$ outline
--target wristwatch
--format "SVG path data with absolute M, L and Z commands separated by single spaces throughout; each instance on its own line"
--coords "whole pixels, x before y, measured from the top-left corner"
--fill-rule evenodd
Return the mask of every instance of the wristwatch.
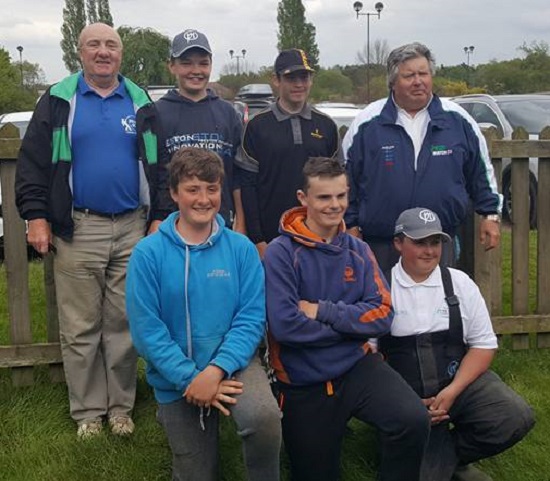
M 484 219 L 499 223 L 501 222 L 501 218 L 499 214 L 491 214 L 483 216 Z

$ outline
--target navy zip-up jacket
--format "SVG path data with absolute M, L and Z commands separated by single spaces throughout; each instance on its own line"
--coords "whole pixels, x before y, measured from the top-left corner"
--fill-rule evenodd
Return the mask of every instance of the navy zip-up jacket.
M 484 215 L 500 213 L 502 204 L 485 140 L 477 124 L 461 107 L 449 100 L 441 99 L 434 95 L 428 109 L 430 120 L 425 137 L 418 155 L 417 169 L 414 168 L 414 147 L 411 139 L 402 126 L 396 124 L 397 108 L 392 98 L 379 100 L 369 105 L 356 117 L 345 137 L 343 145 L 350 185 L 350 203 L 345 219 L 347 227 L 360 226 L 366 239 L 391 239 L 394 233 L 395 221 L 403 210 L 420 206 L 431 209 L 438 214 L 445 232 L 453 236 L 457 228 L 465 219 L 470 198 L 477 213 Z

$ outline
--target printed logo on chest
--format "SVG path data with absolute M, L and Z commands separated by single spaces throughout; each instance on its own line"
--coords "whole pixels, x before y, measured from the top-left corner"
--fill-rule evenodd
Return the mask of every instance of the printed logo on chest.
M 453 154 L 453 150 L 444 145 L 432 145 L 431 148 L 432 156 L 436 157 L 441 156 L 448 156 Z
M 344 282 L 356 282 L 355 272 L 351 266 L 346 266 L 344 273 Z

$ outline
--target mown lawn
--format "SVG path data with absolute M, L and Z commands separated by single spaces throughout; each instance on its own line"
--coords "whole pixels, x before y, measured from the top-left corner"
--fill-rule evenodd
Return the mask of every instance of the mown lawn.
M 8 370 L 0 368 L 0 481 L 103 481 L 170 480 L 170 452 L 162 431 L 155 419 L 156 404 L 144 378 L 141 365 L 135 414 L 136 432 L 130 439 L 120 439 L 105 431 L 101 436 L 85 442 L 77 441 L 75 425 L 69 417 L 66 387 L 62 384 L 50 384 L 46 367 L 35 368 L 36 382 L 33 387 L 13 388 Z M 499 351 L 494 366 L 496 372 L 534 407 L 538 424 L 524 441 L 504 454 L 480 463 L 480 467 L 498 481 L 550 481 L 550 350 L 512 351 L 504 348 Z M 343 449 L 343 481 L 374 481 L 376 466 L 376 439 L 373 429 L 353 421 Z M 222 425 L 221 480 L 236 481 L 245 479 L 239 441 L 235 434 L 230 420 L 224 420 Z M 40 262 L 32 262 L 30 275 L 32 292 L 33 336 L 34 341 L 45 341 L 46 327 L 42 283 L 42 267 Z M 0 271 L 0 345 L 8 343 L 5 271 L 3 267 Z M 286 459 L 282 456 L 283 480 L 289 479 Z

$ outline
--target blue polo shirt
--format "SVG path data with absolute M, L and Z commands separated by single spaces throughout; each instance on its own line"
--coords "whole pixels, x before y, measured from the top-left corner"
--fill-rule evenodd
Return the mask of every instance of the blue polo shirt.
M 72 178 L 73 200 L 75 208 L 86 208 L 100 212 L 115 214 L 139 207 L 139 171 L 135 113 L 132 101 L 126 90 L 123 77 L 119 77 L 120 85 L 108 96 L 103 98 L 88 86 L 81 73 L 76 94 L 76 106 L 71 128 L 71 145 L 73 157 Z

